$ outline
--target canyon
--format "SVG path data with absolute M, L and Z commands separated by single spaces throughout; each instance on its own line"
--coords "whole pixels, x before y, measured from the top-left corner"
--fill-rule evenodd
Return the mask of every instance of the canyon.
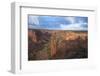
M 88 58 L 88 32 L 86 31 L 75 31 L 59 30 L 54 30 L 38 29 L 28 29 L 28 60 L 45 60 L 60 59 L 75 59 L 84 58 Z

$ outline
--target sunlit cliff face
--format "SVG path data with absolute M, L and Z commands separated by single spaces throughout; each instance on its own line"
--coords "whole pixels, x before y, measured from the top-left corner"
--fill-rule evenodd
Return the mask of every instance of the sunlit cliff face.
M 36 33 L 31 30 L 28 32 L 28 37 L 31 38 L 32 42 L 37 42 Z
M 79 38 L 80 38 L 84 40 L 86 39 L 87 35 L 87 33 L 82 33 L 78 34 L 80 33 L 68 32 L 70 33 L 66 33 L 65 36 L 65 40 L 75 40 Z

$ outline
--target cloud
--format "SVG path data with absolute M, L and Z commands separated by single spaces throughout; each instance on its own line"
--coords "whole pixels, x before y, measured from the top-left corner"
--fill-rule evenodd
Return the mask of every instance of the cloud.
M 88 18 L 86 17 L 65 17 L 65 18 L 68 22 L 69 20 L 71 24 L 67 24 L 67 25 L 65 24 L 61 24 L 60 26 L 63 31 L 63 29 L 68 30 L 87 30 L 88 26 Z
M 71 23 L 75 23 L 75 17 L 65 17 L 65 20 L 70 22 Z
M 34 25 L 28 25 L 28 28 L 31 29 L 44 29 L 40 26 Z
M 38 17 L 40 16 L 29 16 L 28 19 L 28 24 L 31 25 L 29 24 L 33 25 L 36 24 L 34 25 L 39 25 L 39 18 Z
M 60 26 L 61 28 L 59 29 L 66 30 L 87 30 L 87 27 L 83 27 L 82 25 L 84 24 L 78 23 L 74 23 L 76 24 L 71 24 L 67 25 L 61 24 Z

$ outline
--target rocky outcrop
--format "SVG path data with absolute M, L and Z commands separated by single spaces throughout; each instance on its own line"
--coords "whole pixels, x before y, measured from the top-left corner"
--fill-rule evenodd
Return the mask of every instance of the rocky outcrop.
M 31 30 L 29 30 L 28 33 L 28 37 L 31 38 L 31 39 L 33 43 L 36 42 L 37 42 L 36 32 L 35 32 Z

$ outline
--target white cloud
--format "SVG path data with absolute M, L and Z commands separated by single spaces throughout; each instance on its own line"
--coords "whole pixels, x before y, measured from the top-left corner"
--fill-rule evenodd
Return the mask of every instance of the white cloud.
M 28 28 L 31 29 L 41 29 L 43 27 L 31 25 L 28 25 Z
M 39 25 L 39 21 L 38 16 L 29 16 L 29 22 L 30 24 L 34 24 Z
M 82 24 L 76 23 L 74 24 L 68 24 L 70 25 L 61 24 L 60 26 L 62 30 L 87 30 L 87 28 L 86 27 L 82 27 Z
M 75 23 L 75 17 L 65 17 L 65 20 L 70 21 L 72 24 Z

